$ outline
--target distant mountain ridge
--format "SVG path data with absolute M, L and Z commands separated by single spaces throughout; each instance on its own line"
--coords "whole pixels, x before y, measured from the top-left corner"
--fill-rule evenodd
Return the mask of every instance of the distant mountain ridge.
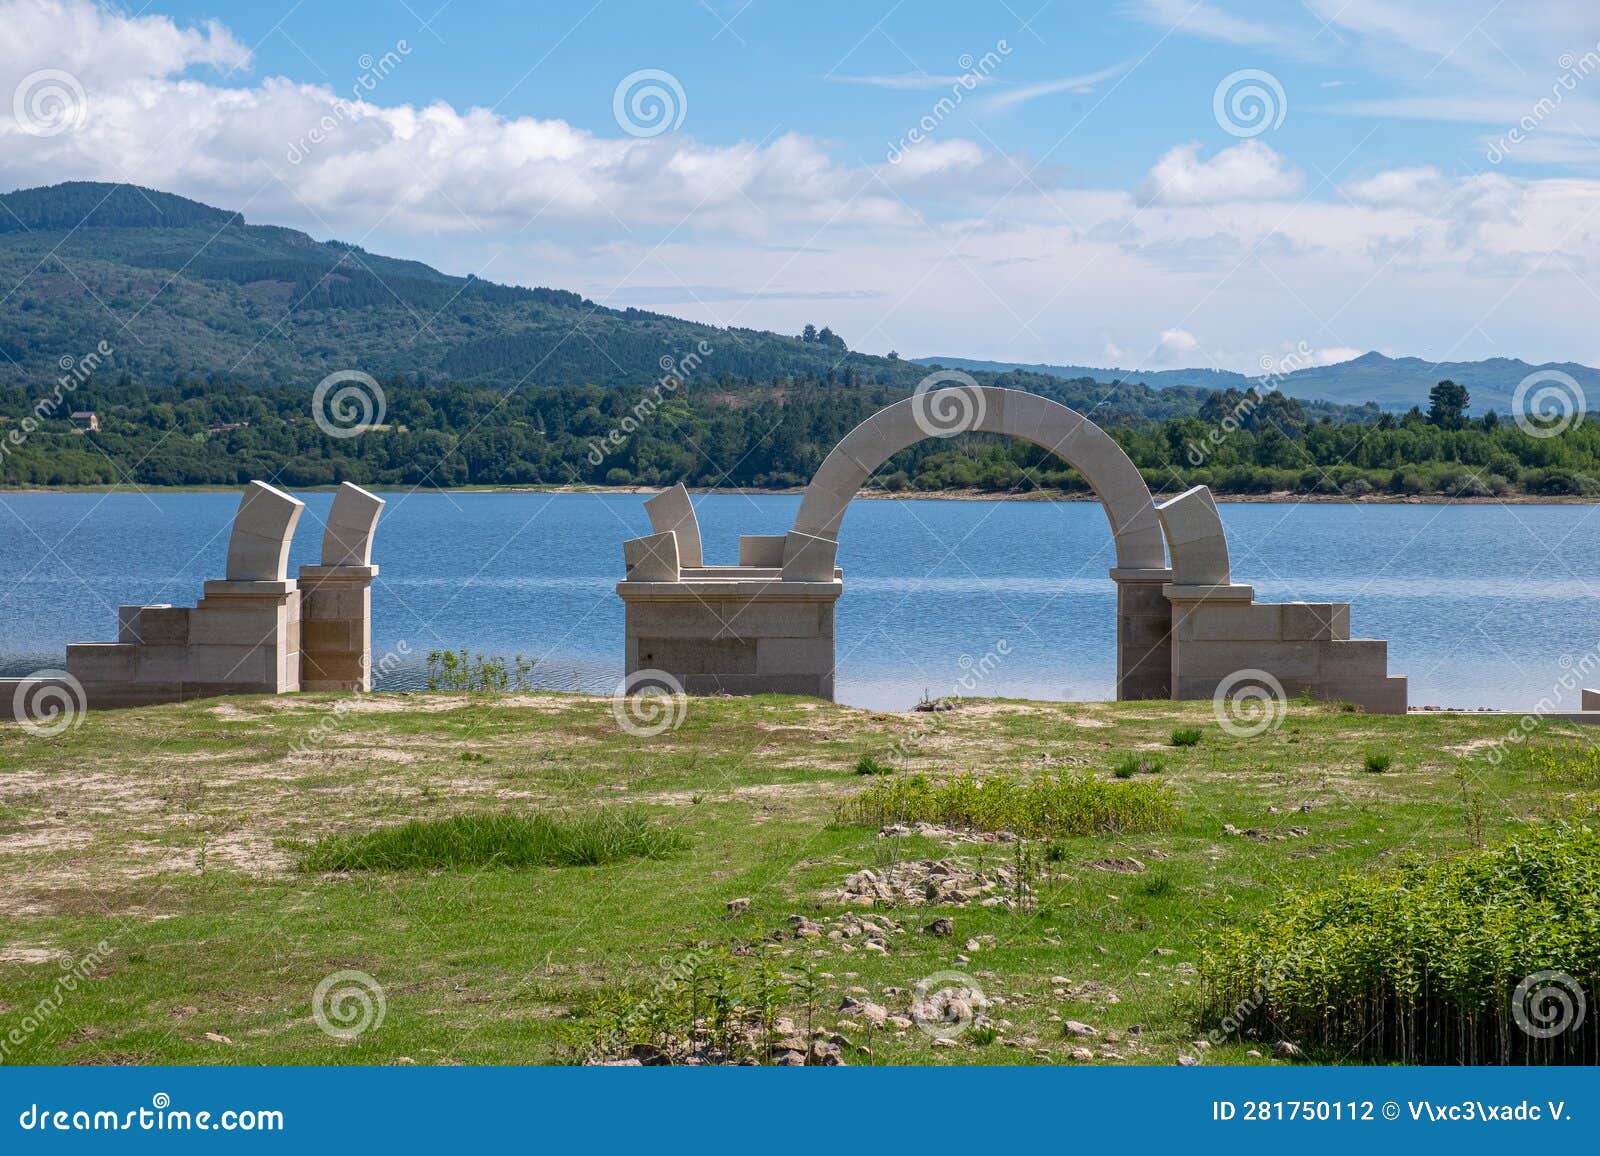
M 1416 404 L 1426 410 L 1428 392 L 1438 381 L 1448 379 L 1467 387 L 1472 400 L 1471 412 L 1480 414 L 1492 408 L 1503 414 L 1509 412 L 1515 387 L 1532 372 L 1551 370 L 1570 375 L 1584 390 L 1590 411 L 1600 408 L 1600 369 L 1570 362 L 1535 365 L 1513 358 L 1492 358 L 1481 361 L 1433 363 L 1416 357 L 1391 358 L 1375 351 L 1348 361 L 1302 369 L 1274 378 L 1272 384 L 1290 397 L 1359 405 L 1371 401 L 1388 410 L 1405 410 Z M 1088 378 L 1101 382 L 1141 382 L 1157 390 L 1177 386 L 1246 390 L 1264 379 L 1234 372 L 1204 369 L 1138 371 L 1063 365 L 1014 363 L 941 356 L 914 359 L 920 364 L 960 368 L 973 372 L 1002 372 L 1015 369 L 1073 380 Z

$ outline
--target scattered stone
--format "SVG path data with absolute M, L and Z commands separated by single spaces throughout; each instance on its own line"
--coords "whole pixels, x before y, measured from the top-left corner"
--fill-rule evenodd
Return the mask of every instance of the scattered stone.
M 1273 1051 L 1274 1057 L 1282 1059 L 1297 1059 L 1303 1057 L 1303 1052 L 1298 1046 L 1289 1041 L 1281 1040 L 1274 1044 Z
M 747 897 L 743 897 L 733 899 L 727 902 L 726 907 L 729 914 L 734 915 L 742 914 L 748 911 L 751 905 L 751 899 Z
M 933 1047 L 938 1048 L 951 1048 L 957 1046 L 954 1040 L 942 1037 L 936 1037 L 931 1042 Z
M 1067 1020 L 1063 1024 L 1063 1029 L 1066 1034 L 1085 1038 L 1099 1036 L 1099 1031 L 1093 1027 L 1079 1021 Z
M 1087 867 L 1112 873 L 1129 874 L 1142 873 L 1148 869 L 1145 864 L 1137 858 L 1129 857 L 1125 858 L 1096 860 L 1085 863 Z
M 884 869 L 863 869 L 848 876 L 840 889 L 827 896 L 832 901 L 855 906 L 891 905 L 896 906 L 965 906 L 976 901 L 988 906 L 1015 905 L 1017 894 L 1022 895 L 1025 903 L 1031 903 L 1031 887 L 1026 879 L 1019 882 L 1012 866 L 1001 864 L 982 871 L 956 860 L 945 859 L 900 862 Z
M 940 917 L 929 924 L 923 929 L 925 933 L 937 936 L 951 936 L 954 932 L 954 925 L 953 920 L 947 917 Z
M 1092 1062 L 1095 1058 L 1092 1050 L 1086 1047 L 1074 1047 L 1069 1054 L 1073 1060 L 1080 1062 Z
M 1180 1054 L 1177 1059 L 1178 1066 L 1199 1066 L 1199 1061 L 1196 1057 L 1185 1054 Z

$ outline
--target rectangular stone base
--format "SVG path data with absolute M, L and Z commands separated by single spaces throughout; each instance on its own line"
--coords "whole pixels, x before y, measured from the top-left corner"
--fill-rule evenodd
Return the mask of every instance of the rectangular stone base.
M 784 581 L 774 577 L 758 577 L 745 568 L 729 568 L 727 578 L 696 578 L 674 582 L 625 581 L 616 587 L 625 604 L 626 638 L 625 667 L 629 676 L 645 671 L 663 671 L 691 694 L 790 694 L 834 698 L 834 604 L 842 591 L 842 581 Z

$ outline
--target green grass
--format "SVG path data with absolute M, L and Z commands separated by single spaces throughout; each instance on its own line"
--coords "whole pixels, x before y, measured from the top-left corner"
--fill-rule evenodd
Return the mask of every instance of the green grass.
M 1159 830 L 1171 825 L 1176 809 L 1169 789 L 1155 784 L 1107 783 L 1086 772 L 1025 779 L 1003 776 L 963 776 L 937 783 L 921 775 L 877 785 L 843 804 L 836 815 L 841 823 L 879 827 L 894 823 L 925 822 L 992 832 L 1007 832 L 1034 837 Z
M 871 776 L 888 775 L 894 773 L 894 768 L 880 761 L 870 754 L 863 754 L 854 766 L 856 775 Z
M 1217 932 L 1249 928 L 1285 901 L 1346 876 L 1377 878 L 1404 856 L 1441 863 L 1591 809 L 1600 795 L 1574 763 L 1597 737 L 1593 729 L 1546 718 L 1530 746 L 1490 758 L 1507 720 L 1440 712 L 1388 718 L 1293 702 L 1278 729 L 1243 738 L 1214 727 L 1209 703 L 979 703 L 937 716 L 868 712 L 795 697 L 692 698 L 680 727 L 647 740 L 620 731 L 607 698 L 563 695 L 368 695 L 340 714 L 334 730 L 309 743 L 339 696 L 310 694 L 97 712 L 49 742 L 0 723 L 0 950 L 0 1062 L 40 1064 L 568 1063 L 628 1018 L 637 1039 L 698 1021 L 703 1039 L 751 1030 L 773 1013 L 851 1039 L 850 1064 L 1048 1064 L 1073 1062 L 1059 1020 L 1076 1019 L 1099 1029 L 1094 1064 L 1273 1063 L 1270 1045 L 1222 1030 L 1204 1052 L 1202 948 Z M 685 840 L 682 851 L 576 869 L 550 866 L 303 873 L 299 857 L 323 840 L 466 816 L 579 816 L 626 810 Z M 1053 795 L 1041 782 L 1093 773 L 1103 789 L 1169 792 L 1165 826 L 1036 836 L 998 847 L 980 835 L 879 837 L 879 827 L 836 822 L 859 795 L 908 780 L 1006 779 L 1012 794 Z M 876 1028 L 837 1011 L 847 993 L 906 1016 L 918 982 L 956 967 L 1003 1004 L 992 1044 L 936 1048 L 918 1029 Z M 848 876 L 933 859 L 988 873 L 1026 869 L 1031 904 L 855 905 L 839 895 Z M 348 1042 L 319 1030 L 311 1002 L 321 980 L 346 969 L 370 974 L 388 998 L 384 1023 Z M 899 922 L 884 954 L 863 949 L 861 937 L 796 939 L 794 914 L 837 928 L 846 914 Z M 111 951 L 19 1045 L 9 1035 L 102 940 Z M 1161 756 L 1163 774 L 1115 781 L 1109 769 L 1128 752 Z M 853 770 L 863 751 L 895 751 L 896 776 L 861 778 Z M 1529 936 L 1519 963 L 1563 963 L 1558 941 Z M 1206 728 L 1199 746 L 1172 747 L 1174 728 Z M 1364 774 L 1364 755 L 1392 753 L 1387 774 Z M 954 938 L 921 931 L 939 917 L 954 920 Z M 672 987 L 681 959 L 706 960 Z M 1360 1054 L 1323 1050 L 1318 1059 L 1358 1062 Z
M 1392 757 L 1386 753 L 1374 752 L 1368 752 L 1364 758 L 1363 766 L 1366 773 L 1379 774 L 1389 771 L 1392 765 Z
M 1202 741 L 1203 731 L 1198 727 L 1184 727 L 1175 729 L 1170 733 L 1169 740 L 1170 744 L 1175 747 L 1192 747 L 1197 745 Z
M 608 810 L 574 816 L 560 816 L 478 813 L 431 820 L 417 820 L 365 834 L 330 836 L 318 841 L 300 857 L 300 870 L 314 872 L 368 870 L 383 871 L 551 866 L 595 866 L 639 858 L 659 859 L 685 848 L 688 841 L 679 833 L 656 826 L 640 813 Z
M 1130 754 L 1116 764 L 1113 770 L 1114 778 L 1127 780 L 1141 774 L 1160 774 L 1165 768 L 1165 762 L 1160 757 L 1148 754 Z

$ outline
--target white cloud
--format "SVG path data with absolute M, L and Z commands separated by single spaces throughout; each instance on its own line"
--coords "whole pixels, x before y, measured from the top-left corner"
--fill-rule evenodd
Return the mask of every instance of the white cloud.
M 1270 199 L 1291 196 L 1301 187 L 1302 178 L 1277 152 L 1259 141 L 1246 140 L 1203 161 L 1199 156 L 1200 144 L 1193 142 L 1176 146 L 1161 157 L 1139 186 L 1140 200 L 1147 204 L 1178 205 L 1211 204 L 1230 201 Z
M 984 98 L 980 102 L 981 107 L 991 111 L 1004 111 L 1043 97 L 1066 92 L 1085 94 L 1093 92 L 1096 86 L 1125 72 L 1129 66 L 1129 62 L 1122 62 L 1094 72 L 1011 88 Z
M 1288 33 L 1267 25 L 1235 16 L 1213 5 L 1193 0 L 1134 0 L 1125 6 L 1131 13 L 1158 27 L 1176 30 L 1233 44 L 1258 45 L 1282 44 L 1290 39 Z
M 1373 205 L 1398 205 L 1419 206 L 1438 203 L 1445 187 L 1441 171 L 1431 166 L 1417 166 L 1384 171 L 1366 179 L 1349 183 L 1344 186 L 1347 194 L 1357 201 Z
M 832 76 L 826 78 L 835 82 L 861 85 L 895 91 L 947 89 L 961 83 L 965 78 L 960 75 L 938 75 L 916 72 L 884 75 Z M 983 77 L 973 73 L 972 81 L 982 81 Z

